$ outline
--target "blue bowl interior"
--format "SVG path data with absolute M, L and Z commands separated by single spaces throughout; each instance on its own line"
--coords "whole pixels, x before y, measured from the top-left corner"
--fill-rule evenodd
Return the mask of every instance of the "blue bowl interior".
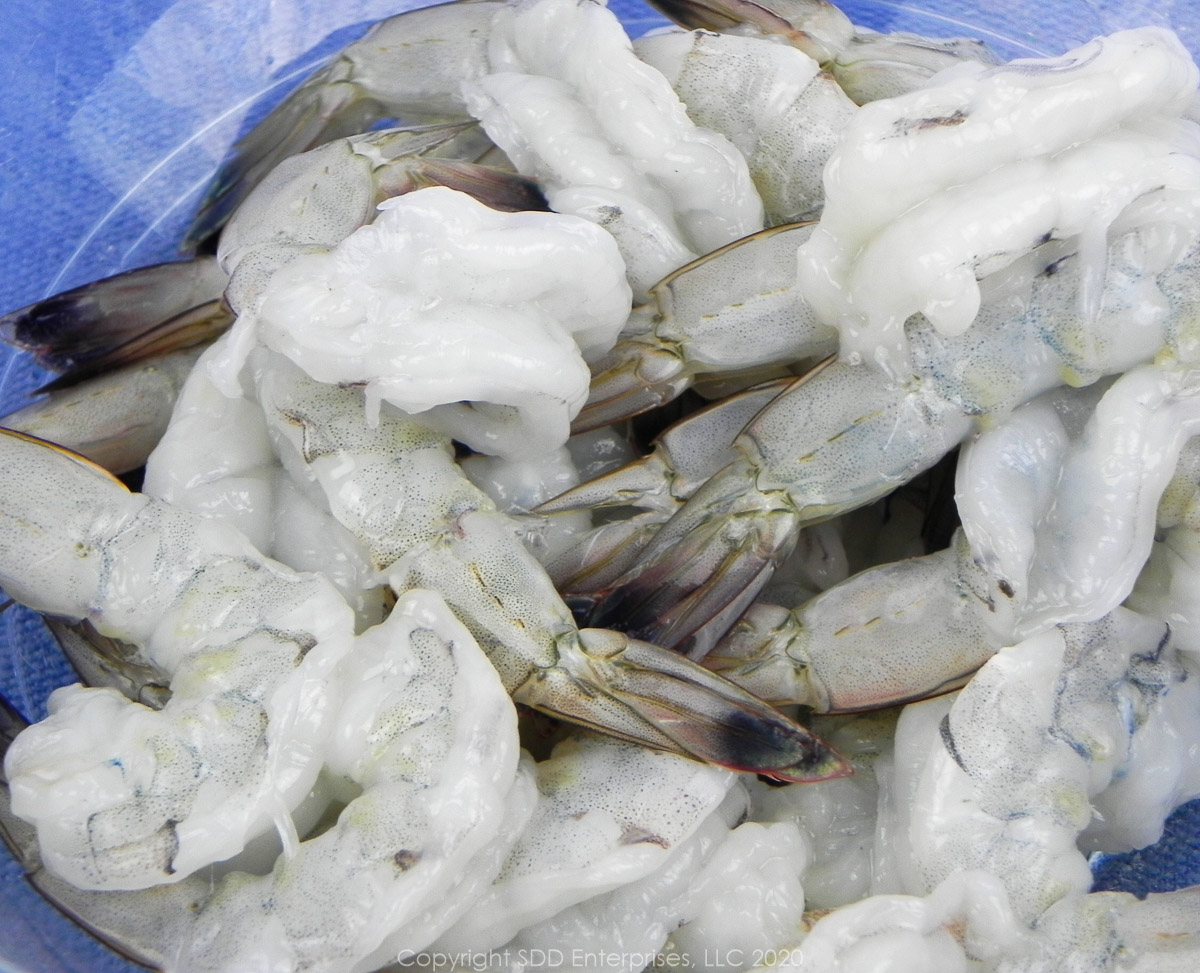
M 204 186 L 231 143 L 320 61 L 376 20 L 420 4 L 414 0 L 246 0 L 74 0 L 69 4 L 8 0 L 0 8 L 0 77 L 9 96 L 0 106 L 0 311 L 7 311 L 111 273 L 172 258 Z M 936 36 L 976 36 L 1005 57 L 1053 55 L 1101 33 L 1148 23 L 1174 27 L 1194 55 L 1200 52 L 1200 4 L 1193 0 L 1012 0 L 1003 4 L 941 0 L 913 3 L 849 0 L 841 5 L 856 23 L 881 31 L 904 30 Z M 140 970 L 106 949 L 47 904 L 27 883 L 6 849 L 0 852 L 0 969 L 54 972 Z M 31 613 L 16 607 L 0 615 L 0 690 L 32 719 L 43 717 L 46 694 L 75 678 Z M 1200 882 L 1200 801 L 1173 815 L 1164 842 L 1143 852 L 1096 862 L 1097 886 L 1145 893 Z M 0 346 L 0 407 L 10 412 L 46 377 L 24 356 Z M 612 0 L 611 5 L 634 37 L 667 21 L 636 0 Z

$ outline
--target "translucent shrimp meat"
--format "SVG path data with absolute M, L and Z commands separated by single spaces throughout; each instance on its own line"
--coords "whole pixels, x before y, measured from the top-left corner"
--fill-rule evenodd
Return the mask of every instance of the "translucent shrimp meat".
M 1173 652 L 1167 627 L 1160 621 L 1120 609 L 1099 621 L 1061 626 L 999 652 L 959 695 L 930 741 L 928 761 L 917 783 L 907 822 L 918 891 L 924 891 L 962 867 L 984 868 L 1005 883 L 1016 913 L 1031 922 L 1064 895 L 1087 892 L 1092 875 L 1075 841 L 1093 819 L 1092 801 L 1117 779 L 1134 770 L 1132 742 L 1144 731 L 1163 744 L 1169 740 L 1152 714 L 1169 704 L 1178 716 L 1192 712 L 1177 730 L 1195 733 L 1196 674 Z M 1125 795 L 1134 800 L 1128 820 L 1143 818 L 1161 825 L 1176 798 L 1186 799 L 1195 756 L 1173 764 L 1184 792 L 1156 787 Z M 1139 758 L 1156 762 L 1153 743 Z
M 0 438 L 7 464 L 28 474 L 8 481 L 3 497 L 3 585 L 8 594 L 39 610 L 92 622 L 100 633 L 134 643 L 171 678 L 172 699 L 158 712 L 130 702 L 114 690 L 67 686 L 53 694 L 50 717 L 22 734 L 6 754 L 15 812 L 37 824 L 43 857 L 54 871 L 82 888 L 134 888 L 180 880 L 204 865 L 233 856 L 254 836 L 276 825 L 289 834 L 288 812 L 307 795 L 321 766 L 320 752 L 336 705 L 328 677 L 352 648 L 353 622 L 347 604 L 323 577 L 298 574 L 264 558 L 236 530 L 135 494 L 82 461 L 11 433 Z
M 642 879 L 660 867 L 670 855 L 720 805 L 736 780 L 730 773 L 605 738 L 569 739 L 556 747 L 550 759 L 537 765 L 539 800 L 528 825 L 502 867 L 495 883 L 435 946 L 448 953 L 492 949 L 508 941 L 523 928 L 545 920 L 578 902 Z
M 336 727 L 320 749 L 330 790 L 339 792 L 344 805 L 331 823 L 253 872 L 244 853 L 217 872 L 196 874 L 170 885 L 133 891 L 97 892 L 81 891 L 42 869 L 35 850 L 26 850 L 23 863 L 42 891 L 66 912 L 140 960 L 174 973 L 248 969 L 349 971 L 376 968 L 402 951 L 422 948 L 459 917 L 491 881 L 532 813 L 536 794 L 531 760 L 519 761 L 515 712 L 490 663 L 444 603 L 432 592 L 408 592 L 385 622 L 361 636 L 330 679 Z
M 348 530 L 329 514 L 321 496 L 311 496 L 284 470 L 273 449 L 262 409 L 257 400 L 243 393 L 232 397 L 223 393 L 212 380 L 207 363 L 222 354 L 230 336 L 224 334 L 203 356 L 187 377 L 166 432 L 147 459 L 141 492 L 212 520 L 223 521 L 240 530 L 258 550 L 298 571 L 318 571 L 331 580 L 356 613 L 360 630 L 381 621 L 385 614 L 384 593 L 378 584 L 368 550 Z
M 183 384 L 167 430 L 147 459 L 141 492 L 211 519 L 225 521 L 243 533 L 259 551 L 271 550 L 274 497 L 273 479 L 277 464 L 260 406 L 246 395 L 230 396 L 218 389 L 209 376 L 208 363 L 222 353 L 227 336 L 204 353 Z
M 586 400 L 589 375 L 584 359 L 601 354 L 611 345 L 629 313 L 630 299 L 623 265 L 611 238 L 600 228 L 576 217 L 543 213 L 499 213 L 452 189 L 430 188 L 385 201 L 375 222 L 354 232 L 329 253 L 300 256 L 273 276 L 257 310 L 257 336 L 265 345 L 283 353 L 320 382 L 362 384 L 370 403 L 387 401 L 426 420 L 479 451 L 513 457 L 535 455 L 563 444 L 569 434 L 569 422 Z
M 1174 241 L 1153 233 L 1144 245 L 1143 264 L 1152 274 L 1183 253 L 1200 229 L 1200 135 L 1194 123 L 1182 118 L 1196 89 L 1198 71 L 1177 38 L 1168 31 L 1146 28 L 1102 37 L 1055 60 L 1014 62 L 996 68 L 965 63 L 911 94 L 862 107 L 848 126 L 826 172 L 826 203 L 820 226 L 800 252 L 800 283 L 822 319 L 840 329 L 842 355 L 880 368 L 902 381 L 910 367 L 903 322 L 918 310 L 943 334 L 957 334 L 969 327 L 980 308 L 980 279 L 1001 269 L 1048 240 L 1081 234 L 1090 265 L 1079 298 L 1086 315 L 1094 314 L 1102 284 L 1106 235 L 1110 226 L 1173 225 L 1180 229 Z
M 754 38 L 694 31 L 655 33 L 634 42 L 637 56 L 662 72 L 686 106 L 688 115 L 696 124 L 724 135 L 744 154 L 764 206 L 768 226 L 818 217 L 824 202 L 822 171 L 857 108 L 835 81 L 801 50 Z
M 1085 407 L 1074 418 L 1075 429 L 1064 424 L 1055 408 L 1055 401 L 1063 402 L 1061 411 L 1071 425 L 1070 397 L 1063 394 L 1033 401 L 1000 426 L 983 433 L 964 450 L 956 487 L 972 557 L 993 577 L 986 592 L 975 591 L 992 608 L 989 624 L 1011 642 L 1061 622 L 1092 621 L 1114 608 L 1128 595 L 1151 551 L 1157 507 L 1188 439 L 1200 432 L 1200 371 L 1164 362 L 1129 370 L 1105 390 L 1089 416 Z
M 747 801 L 744 789 L 736 783 L 716 810 L 704 817 L 689 837 L 678 843 L 655 869 L 641 879 L 591 897 L 556 913 L 550 918 L 524 928 L 501 949 L 491 952 L 494 973 L 522 973 L 521 958 L 535 956 L 555 957 L 554 949 L 568 958 L 562 944 L 571 943 L 569 958 L 572 969 L 584 973 L 604 970 L 637 973 L 656 962 L 660 952 L 671 952 L 670 935 L 687 911 L 693 881 L 723 845 L 733 829 L 745 820 Z
M 503 9 L 492 22 L 488 50 L 489 73 L 464 87 L 468 108 L 520 172 L 538 179 L 553 209 L 586 217 L 606 227 L 617 238 L 635 292 L 641 295 L 671 270 L 763 227 L 763 209 L 743 157 L 724 137 L 695 125 L 663 76 L 637 58 L 618 20 L 597 0 L 526 0 Z

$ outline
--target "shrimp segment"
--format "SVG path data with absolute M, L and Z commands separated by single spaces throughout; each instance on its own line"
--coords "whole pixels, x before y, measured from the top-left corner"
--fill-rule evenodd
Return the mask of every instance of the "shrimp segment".
M 572 424 L 573 432 L 587 431 L 645 411 L 673 400 L 701 376 L 747 373 L 765 366 L 786 366 L 817 361 L 837 351 L 836 331 L 818 322 L 795 283 L 796 248 L 810 236 L 813 224 L 790 224 L 755 233 L 681 267 L 649 288 L 649 302 L 634 309 L 617 343 L 594 365 L 588 400 Z
M 831 76 L 801 50 L 759 39 L 695 31 L 651 34 L 634 42 L 636 54 L 663 73 L 686 106 L 690 118 L 697 124 L 726 136 L 745 155 L 752 178 L 763 200 L 768 226 L 818 217 L 824 202 L 822 171 L 857 108 Z

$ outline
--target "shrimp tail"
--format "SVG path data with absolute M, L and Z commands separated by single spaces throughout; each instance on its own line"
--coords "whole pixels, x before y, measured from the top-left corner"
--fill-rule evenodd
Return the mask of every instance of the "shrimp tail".
M 586 629 L 579 631 L 580 652 L 564 653 L 560 666 L 537 672 L 513 694 L 515 699 L 549 713 L 629 741 L 677 753 L 737 771 L 756 773 L 783 781 L 808 782 L 849 775 L 852 771 L 846 760 L 821 739 L 750 694 L 675 653 L 612 631 Z

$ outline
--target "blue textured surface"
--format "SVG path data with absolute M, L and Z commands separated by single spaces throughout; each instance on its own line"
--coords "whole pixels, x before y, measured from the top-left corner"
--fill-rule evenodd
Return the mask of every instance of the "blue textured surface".
M 366 23 L 416 4 L 408 0 L 155 0 L 8 0 L 0 6 L 0 92 L 0 256 L 0 311 L 13 309 L 58 291 L 128 268 L 171 258 L 205 182 L 231 142 L 325 55 L 362 30 Z M 1194 54 L 1200 47 L 1200 5 L 1194 0 L 1072 0 L 1020 0 L 1001 4 L 940 0 L 920 4 L 862 0 L 841 5 L 856 22 L 876 29 L 984 37 L 1004 57 L 1056 53 L 1100 33 L 1150 22 L 1175 27 Z M 0 968 L 55 973 L 138 969 L 113 955 L 48 906 L 24 881 L 9 855 L 0 850 Z M 1122 888 L 1142 894 L 1200 882 L 1200 803 L 1192 803 L 1170 818 L 1165 842 L 1136 854 L 1103 859 L 1096 867 L 1098 888 Z M 0 615 L 0 690 L 33 718 L 42 716 L 48 690 L 73 678 L 31 614 L 17 608 Z M 0 406 L 8 411 L 41 380 L 25 358 L 0 347 Z M 635 0 L 614 0 L 611 4 L 635 36 L 665 21 Z

